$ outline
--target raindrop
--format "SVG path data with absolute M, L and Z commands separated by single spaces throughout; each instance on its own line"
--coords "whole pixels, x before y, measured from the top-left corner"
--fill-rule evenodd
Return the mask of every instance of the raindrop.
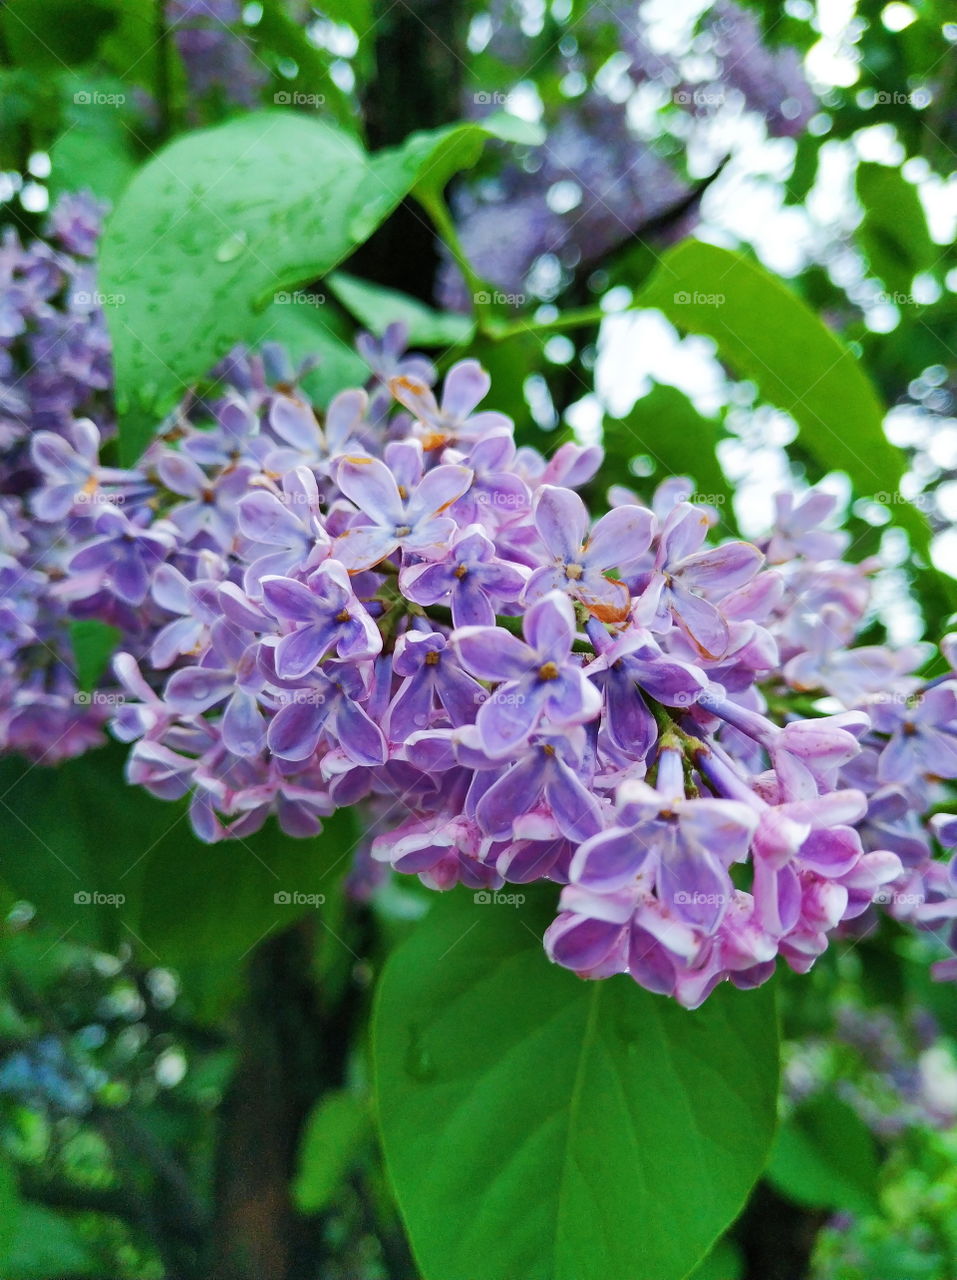
M 230 236 L 219 245 L 215 253 L 216 260 L 222 263 L 228 263 L 239 257 L 247 249 L 247 235 L 243 230 Z
M 412 1079 L 422 1082 L 429 1081 L 435 1077 L 436 1071 L 433 1058 L 429 1050 L 422 1045 L 419 1029 L 415 1024 L 409 1028 L 409 1041 L 403 1065 L 407 1075 Z

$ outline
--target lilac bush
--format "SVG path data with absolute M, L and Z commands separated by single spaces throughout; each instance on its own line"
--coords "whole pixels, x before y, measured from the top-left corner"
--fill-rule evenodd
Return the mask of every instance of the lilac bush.
M 626 971 L 641 985 L 694 1008 L 724 979 L 746 989 L 768 980 L 780 959 L 803 973 L 834 937 L 881 908 L 915 926 L 951 934 L 957 910 L 957 881 L 937 852 L 955 842 L 942 779 L 957 777 L 957 683 L 944 642 L 948 676 L 921 678 L 930 647 L 854 644 L 867 624 L 874 562 L 848 562 L 832 499 L 822 491 L 780 495 L 776 525 L 758 543 L 722 538 L 714 509 L 691 501 L 691 479 L 667 478 L 648 504 L 619 488 L 608 513 L 594 520 L 577 490 L 595 480 L 602 451 L 567 442 L 550 458 L 514 443 L 510 419 L 480 407 L 492 388 L 475 360 L 453 364 L 439 393 L 428 361 L 402 357 L 402 332 L 393 326 L 382 341 L 359 343 L 373 370 L 368 387 L 341 393 L 323 412 L 292 382 L 271 386 L 262 357 L 237 352 L 223 365 L 214 391 L 176 412 L 133 469 L 104 465 L 100 432 L 89 418 L 49 417 L 17 463 L 18 485 L 3 498 L 4 625 L 2 747 L 49 763 L 101 742 L 105 725 L 129 747 L 127 780 L 166 800 L 187 798 L 193 830 L 206 843 L 250 835 L 273 815 L 288 835 L 309 836 L 335 808 L 362 803 L 377 817 L 369 841 L 373 860 L 443 890 L 460 882 L 479 892 L 542 879 L 562 885 L 557 916 L 543 940 L 552 960 L 589 979 Z M 91 694 L 79 690 L 71 667 L 70 622 L 106 621 L 120 636 L 110 678 Z M 942 960 L 940 976 L 953 976 L 957 961 Z

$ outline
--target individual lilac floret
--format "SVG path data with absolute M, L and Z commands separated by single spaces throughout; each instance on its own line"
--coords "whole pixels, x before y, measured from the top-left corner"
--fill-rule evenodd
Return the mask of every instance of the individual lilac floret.
M 244 572 L 243 581 L 246 591 L 255 598 L 261 594 L 261 581 L 266 575 L 285 576 L 295 571 L 311 569 L 329 554 L 331 540 L 320 520 L 318 490 L 315 477 L 308 468 L 300 466 L 283 477 L 282 498 L 265 489 L 246 494 L 240 501 L 238 509 L 239 530 L 254 544 L 276 548 L 256 557 Z
M 644 556 L 650 545 L 655 519 L 649 510 L 635 506 L 617 507 L 603 516 L 589 533 L 589 516 L 581 497 L 572 490 L 544 485 L 536 493 L 532 514 L 535 526 L 547 549 L 550 563 L 533 572 L 526 587 L 525 599 L 531 602 L 556 589 L 566 592 L 583 603 L 597 616 L 607 621 L 620 620 L 627 616 L 631 598 L 626 584 L 607 575 L 610 569 L 631 565 Z
M 355 661 L 375 656 L 382 649 L 382 636 L 371 617 L 355 596 L 346 569 L 335 561 L 326 561 L 303 583 L 284 577 L 266 577 L 262 581 L 264 607 L 280 622 L 298 624 L 279 640 L 275 653 L 276 672 L 285 680 L 295 680 L 313 670 L 334 646 L 339 659 Z
M 666 706 L 689 708 L 709 685 L 705 673 L 692 664 L 672 658 L 661 650 L 650 633 L 638 627 L 630 627 L 614 640 L 598 621 L 591 621 L 587 629 L 598 656 L 586 670 L 603 691 L 605 702 L 605 723 L 610 739 L 620 749 L 642 760 L 657 739 L 657 724 L 643 694 Z
M 663 524 L 653 571 L 640 605 L 642 618 L 647 617 L 653 630 L 667 630 L 673 623 L 679 626 L 702 656 L 712 659 L 721 658 L 728 649 L 730 634 L 728 624 L 714 602 L 750 581 L 760 568 L 763 558 L 756 546 L 742 541 L 730 542 L 713 549 L 699 551 L 708 531 L 708 517 L 691 504 L 679 503 Z
M 574 610 L 566 595 L 554 591 L 527 610 L 523 624 L 525 642 L 500 627 L 467 627 L 457 630 L 452 641 L 464 667 L 479 679 L 499 684 L 480 709 L 476 722 L 483 746 L 491 756 L 503 756 L 528 739 L 545 714 L 556 727 L 585 723 L 599 714 L 602 698 L 594 685 L 584 676 L 579 660 L 571 654 L 575 631 Z
M 438 562 L 414 565 L 404 568 L 400 576 L 400 587 L 409 600 L 425 606 L 448 602 L 451 606 L 453 623 L 455 627 L 493 625 L 500 606 L 514 604 L 526 581 L 526 569 L 497 557 L 495 545 L 478 526 L 470 525 L 457 535 L 448 557 Z
M 400 638 L 396 645 L 393 661 L 393 673 L 404 680 L 390 706 L 388 714 L 389 738 L 393 741 L 404 741 L 414 733 L 428 727 L 432 720 L 434 703 L 438 701 L 454 727 L 471 723 L 487 695 L 482 685 L 461 670 L 445 636 L 440 633 L 410 632 Z
M 432 363 L 420 355 L 406 354 L 407 344 L 407 326 L 401 322 L 393 322 L 388 325 L 379 340 L 366 333 L 359 335 L 355 343 L 358 351 L 380 382 L 389 383 L 392 378 L 405 378 L 431 386 L 435 383 L 436 373 Z
M 453 366 L 445 378 L 440 406 L 428 384 L 404 374 L 390 379 L 389 386 L 395 398 L 414 415 L 422 430 L 423 446 L 429 451 L 454 442 L 474 442 L 490 431 L 504 428 L 510 430 L 513 422 L 505 415 L 494 411 L 472 412 L 488 393 L 491 383 L 489 376 L 475 360 L 464 360 Z
M 882 704 L 875 708 L 875 728 L 890 730 L 891 736 L 880 757 L 878 775 L 881 782 L 906 784 L 927 775 L 957 779 L 957 681 L 948 681 L 930 689 L 909 706 Z
M 567 839 L 577 843 L 596 835 L 602 826 L 601 807 L 583 781 L 585 746 L 584 731 L 574 727 L 561 734 L 539 733 L 518 754 L 518 758 L 497 774 L 487 771 L 488 760 L 475 762 L 484 772 L 477 773 L 467 810 L 473 813 L 483 831 L 497 842 L 512 837 L 522 818 L 536 810 L 543 799 L 558 829 Z
M 368 696 L 368 685 L 359 667 L 352 663 L 331 661 L 320 671 L 313 671 L 305 680 L 294 685 L 269 671 L 269 650 L 263 650 L 260 658 L 269 682 L 279 687 L 280 706 L 269 726 L 267 740 L 270 750 L 279 758 L 290 761 L 302 761 L 313 757 L 324 733 L 330 734 L 354 764 L 369 766 L 383 764 L 387 757 L 387 748 L 381 731 L 360 704 Z
M 622 784 L 618 794 L 618 824 L 582 845 L 573 857 L 570 872 L 572 881 L 593 892 L 613 893 L 632 884 L 643 872 L 647 882 L 654 885 L 660 901 L 681 920 L 710 934 L 718 928 L 734 894 L 727 867 L 746 858 L 758 818 L 750 807 L 734 800 L 685 798 L 680 754 L 672 748 L 660 752 L 655 787 L 635 778 Z
M 70 563 L 71 571 L 92 576 L 102 583 L 107 583 L 120 599 L 134 605 L 141 604 L 148 593 L 151 574 L 164 559 L 173 543 L 172 534 L 160 532 L 156 525 L 147 530 L 134 524 L 119 510 L 102 508 L 93 523 L 98 537 L 74 555 Z
M 337 482 L 341 490 L 373 523 L 350 526 L 334 543 L 333 556 L 353 572 L 372 567 L 400 548 L 429 559 L 437 558 L 448 545 L 455 530 L 455 522 L 442 514 L 467 490 L 472 478 L 471 470 L 457 465 L 441 465 L 426 474 L 409 495 L 403 496 L 392 472 L 382 461 L 369 457 L 346 457 L 338 469 Z
M 93 505 L 109 503 L 109 496 L 100 486 L 122 481 L 124 485 L 142 479 L 139 473 L 99 467 L 100 434 L 94 423 L 85 418 L 72 423 L 68 438 L 46 431 L 36 432 L 31 439 L 31 460 L 44 479 L 44 485 L 35 491 L 32 504 L 34 513 L 40 520 L 52 522 L 64 519 L 75 507 L 90 509 Z

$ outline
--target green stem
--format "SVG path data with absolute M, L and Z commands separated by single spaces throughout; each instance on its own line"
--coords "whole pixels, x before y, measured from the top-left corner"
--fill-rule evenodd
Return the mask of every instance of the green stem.
M 430 217 L 457 264 L 473 297 L 477 326 L 480 332 L 488 335 L 492 334 L 491 306 L 488 287 L 475 273 L 464 252 L 453 220 L 441 192 L 424 191 L 417 193 L 418 200 Z

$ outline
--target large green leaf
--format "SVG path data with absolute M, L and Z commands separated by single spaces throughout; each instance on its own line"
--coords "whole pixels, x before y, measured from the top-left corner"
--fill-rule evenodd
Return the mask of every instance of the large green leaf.
M 878 1162 L 875 1142 L 868 1128 L 848 1104 L 835 1096 L 822 1095 L 800 1106 L 780 1128 L 767 1172 L 768 1178 L 779 1191 L 799 1204 L 815 1208 L 826 1208 L 867 1214 L 878 1211 L 877 1190 Z
M 101 251 L 101 289 L 122 299 L 109 313 L 121 423 L 121 452 L 127 461 L 135 459 L 147 443 L 161 415 L 235 343 L 249 340 L 261 311 L 281 293 L 324 276 L 365 240 L 410 191 L 430 199 L 457 169 L 475 162 L 487 133 L 486 126 L 466 125 L 413 135 L 402 147 L 368 156 L 351 136 L 329 124 L 297 113 L 273 110 L 246 114 L 217 127 L 186 134 L 161 151 L 130 183 L 108 224 Z
M 345 809 L 326 821 L 320 838 L 296 839 L 283 835 L 272 821 L 253 836 L 205 846 L 193 836 L 184 805 L 158 801 L 122 779 L 122 748 L 109 747 L 50 769 L 9 758 L 0 762 L 0 808 L 7 833 L 0 873 L 19 895 L 35 903 L 42 917 L 56 923 L 74 940 L 112 948 L 121 940 L 143 947 L 146 959 L 173 966 L 210 963 L 240 957 L 266 935 L 321 907 L 332 869 L 351 852 L 356 840 L 353 813 Z
M 374 1020 L 374 1052 L 378 1110 L 387 1162 L 424 1280 L 609 1280 L 682 1280 L 734 1218 L 762 1167 L 773 1135 L 777 1076 L 777 1032 L 773 992 L 720 989 L 694 1014 L 645 991 L 623 976 L 588 984 L 547 962 L 540 943 L 548 903 L 526 889 L 531 908 L 479 903 L 460 891 L 442 899 L 389 961 L 380 982 Z

